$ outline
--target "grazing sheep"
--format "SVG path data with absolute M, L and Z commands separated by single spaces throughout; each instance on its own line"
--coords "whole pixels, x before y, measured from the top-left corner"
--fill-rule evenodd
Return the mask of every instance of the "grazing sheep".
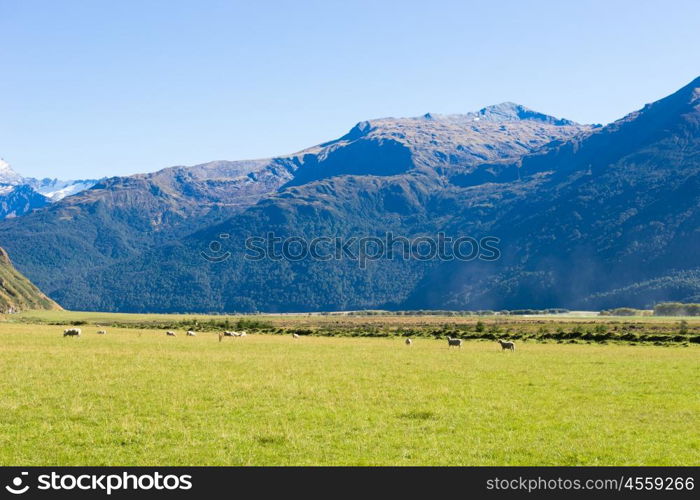
M 448 341 L 448 348 L 453 346 L 458 347 L 461 349 L 462 345 L 462 340 L 449 337 L 447 337 Z
M 193 337 L 197 336 L 195 335 L 197 334 L 193 331 L 187 331 L 186 334 L 186 336 Z
M 224 337 L 242 337 L 246 336 L 246 332 L 228 331 L 223 332 L 223 334 Z
M 294 333 L 292 334 L 294 335 L 292 335 L 294 339 L 297 339 L 301 337 L 298 334 Z
M 69 336 L 75 336 L 79 337 L 81 334 L 81 329 L 75 328 L 65 329 L 63 335 L 64 337 Z
M 502 351 L 509 350 L 513 351 L 513 353 L 515 349 L 515 345 L 514 342 L 510 342 L 501 340 L 498 340 L 498 341 L 502 348 Z
M 167 331 L 166 333 L 166 337 L 167 336 L 175 337 L 176 336 L 175 332 L 171 331 Z
M 96 333 L 99 335 L 104 335 L 108 333 L 104 330 L 100 330 Z
M 406 338 L 405 343 L 408 346 L 412 345 L 412 340 L 410 338 Z

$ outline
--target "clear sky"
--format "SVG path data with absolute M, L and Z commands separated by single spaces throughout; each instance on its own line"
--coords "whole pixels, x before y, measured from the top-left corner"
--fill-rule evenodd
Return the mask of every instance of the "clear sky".
M 503 101 L 513 101 L 546 113 L 583 122 L 606 123 L 670 93 L 700 75 L 700 1 L 606 1 L 361 1 L 266 1 L 148 0 L 70 1 L 0 0 L 0 155 L 25 176 L 81 178 L 146 172 L 173 165 L 190 165 L 218 159 L 246 159 L 289 153 L 342 135 L 358 121 L 377 117 L 466 112 Z

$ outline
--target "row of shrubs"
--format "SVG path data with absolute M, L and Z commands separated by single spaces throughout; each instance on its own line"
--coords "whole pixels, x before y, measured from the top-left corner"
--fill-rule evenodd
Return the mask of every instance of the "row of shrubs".
M 700 304 L 694 303 L 667 302 L 658 304 L 654 308 L 654 315 L 661 316 L 700 316 Z
M 567 331 L 561 328 L 556 331 L 549 331 L 543 328 L 535 332 L 514 331 L 510 329 L 503 330 L 498 324 L 487 325 L 480 321 L 473 325 L 445 325 L 440 328 L 416 328 L 406 327 L 395 329 L 388 329 L 377 326 L 367 327 L 344 328 L 322 327 L 317 329 L 303 328 L 275 327 L 270 322 L 254 319 L 242 318 L 233 321 L 229 319 L 219 320 L 203 320 L 191 319 L 169 322 L 147 322 L 141 323 L 129 322 L 112 324 L 113 327 L 170 330 L 216 331 L 225 330 L 248 330 L 256 333 L 365 337 L 423 337 L 444 338 L 448 336 L 455 338 L 493 340 L 501 339 L 518 340 L 577 340 L 595 342 L 619 341 L 628 342 L 679 343 L 700 343 L 700 335 L 691 334 L 685 321 L 681 321 L 677 332 L 647 334 L 633 332 L 629 330 L 611 331 L 601 323 L 590 329 L 578 325 Z M 74 321 L 60 324 L 68 324 L 78 326 L 89 324 L 85 321 Z
M 615 309 L 603 310 L 599 312 L 599 315 L 604 316 L 649 316 L 652 314 L 651 311 L 637 309 L 624 307 L 616 308 Z
M 466 331 L 459 329 L 402 329 L 390 331 L 378 329 L 359 329 L 344 330 L 322 329 L 317 330 L 303 329 L 280 329 L 266 333 L 282 333 L 304 335 L 367 337 L 429 337 L 442 339 L 448 337 L 458 338 L 466 340 L 495 340 L 501 339 L 508 340 L 555 340 L 559 341 L 568 340 L 577 340 L 595 342 L 619 341 L 623 342 L 684 343 L 700 343 L 700 335 L 676 334 L 642 334 L 626 331 L 621 332 L 572 329 L 571 331 L 560 330 L 553 332 L 544 331 L 534 332 L 520 332 Z
M 700 316 L 700 304 L 694 303 L 665 302 L 657 304 L 652 311 L 623 307 L 601 311 L 599 315 L 616 316 L 647 316 L 653 314 L 655 316 Z

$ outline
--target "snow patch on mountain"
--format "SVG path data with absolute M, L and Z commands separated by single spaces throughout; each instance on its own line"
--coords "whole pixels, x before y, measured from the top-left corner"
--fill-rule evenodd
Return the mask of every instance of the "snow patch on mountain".
M 93 187 L 99 181 L 95 180 L 74 180 L 64 181 L 56 179 L 44 179 L 40 180 L 34 179 L 26 179 L 28 184 L 37 192 L 45 196 L 55 202 Z

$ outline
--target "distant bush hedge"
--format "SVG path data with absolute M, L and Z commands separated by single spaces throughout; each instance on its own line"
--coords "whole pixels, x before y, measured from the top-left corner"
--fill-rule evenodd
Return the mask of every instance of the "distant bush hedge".
M 659 316 L 700 316 L 700 304 L 694 303 L 667 302 L 658 304 L 654 308 L 654 315 Z
M 600 311 L 600 315 L 609 316 L 639 316 L 648 315 L 648 311 L 638 309 L 623 307 L 612 309 Z

